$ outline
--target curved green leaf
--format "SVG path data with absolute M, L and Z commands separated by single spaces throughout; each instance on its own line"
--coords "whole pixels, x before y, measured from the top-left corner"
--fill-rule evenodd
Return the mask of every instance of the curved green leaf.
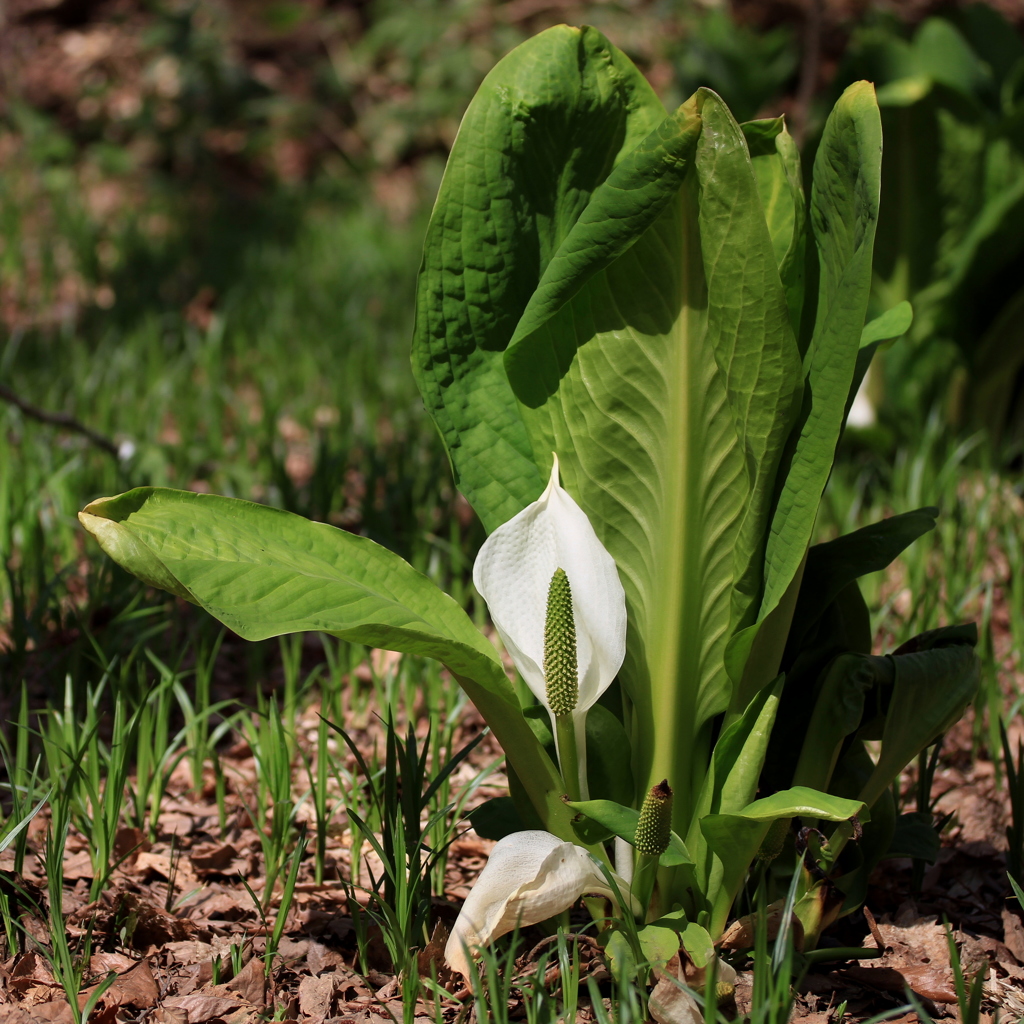
M 139 488 L 121 495 L 92 502 L 79 518 L 113 560 L 148 583 L 194 601 L 245 639 L 256 640 L 297 631 L 321 631 L 355 642 L 441 660 L 454 673 L 494 730 L 549 829 L 569 838 L 568 813 L 561 803 L 561 779 L 527 724 L 496 652 L 454 601 L 395 554 L 365 538 L 284 511 L 236 499 L 160 488 Z
M 592 823 L 596 823 L 601 828 L 601 842 L 615 835 L 633 845 L 640 811 L 609 800 L 589 800 L 585 801 L 565 801 L 568 806 L 589 821 L 573 823 L 578 835 L 585 836 L 590 843 L 595 841 Z M 693 863 L 683 841 L 676 833 L 672 832 L 668 849 L 660 856 L 659 863 L 665 867 Z
M 875 769 L 860 796 L 870 806 L 916 755 L 957 721 L 978 687 L 980 663 L 972 642 L 963 640 L 962 627 L 934 631 L 929 641 L 936 645 L 909 653 L 897 653 L 889 657 L 894 672 L 893 691 L 886 714 L 880 754 Z
M 538 406 L 555 393 L 577 347 L 567 336 L 559 348 L 530 344 L 527 340 L 561 310 L 595 274 L 607 268 L 636 242 L 677 194 L 690 167 L 701 128 L 696 102 L 693 98 L 668 117 L 612 171 L 608 178 L 594 191 L 591 200 L 547 266 L 506 350 L 505 366 L 518 398 L 529 406 Z
M 865 325 L 862 330 L 860 344 L 854 374 L 850 384 L 844 417 L 845 422 L 861 385 L 867 373 L 875 354 L 883 344 L 900 338 L 909 331 L 914 319 L 913 309 L 909 301 L 903 300 Z
M 918 538 L 934 528 L 938 511 L 936 507 L 928 507 L 886 518 L 831 541 L 810 547 L 783 661 L 788 664 L 795 657 L 806 634 L 844 587 L 864 575 L 884 569 L 904 550 Z
M 759 595 L 765 529 L 782 442 L 794 415 L 800 384 L 799 359 L 775 257 L 742 133 L 718 98 L 702 90 L 697 99 L 702 126 L 693 168 L 679 194 L 634 245 L 607 268 L 589 276 L 576 295 L 545 323 L 518 337 L 505 360 L 539 459 L 558 452 L 564 484 L 580 504 L 617 563 L 626 591 L 630 631 L 621 679 L 634 708 L 636 786 L 644 789 L 667 776 L 676 792 L 677 822 L 687 823 L 703 770 L 697 735 L 704 723 L 725 707 L 731 694 L 722 656 L 730 632 L 752 612 Z M 534 408 L 532 404 L 552 387 L 543 368 L 555 366 L 560 375 L 555 392 Z
M 873 246 L 880 190 L 881 124 L 872 84 L 859 81 L 845 91 L 828 118 L 814 164 L 811 203 L 811 221 L 819 262 L 819 282 L 815 326 L 804 361 L 808 377 L 801 421 L 788 457 L 789 466 L 774 514 L 767 553 L 764 596 L 758 617 L 763 620 L 780 601 L 806 553 L 820 498 L 832 466 L 856 363 L 871 285 Z
M 858 800 L 849 800 L 801 787 L 795 787 L 751 803 L 734 813 L 708 815 L 700 819 L 700 829 L 711 857 L 710 873 L 704 891 L 708 893 L 711 905 L 711 922 L 708 927 L 713 936 L 720 935 L 735 897 L 746 878 L 750 866 L 773 821 L 800 816 L 838 821 L 844 821 L 864 812 L 864 804 Z
M 784 678 L 780 675 L 771 686 L 763 688 L 755 694 L 741 716 L 724 729 L 715 746 L 686 839 L 699 861 L 703 853 L 698 821 L 710 814 L 733 812 L 747 805 L 756 793 L 769 741 L 775 724 Z
M 860 348 L 864 348 L 901 337 L 909 330 L 913 322 L 913 309 L 909 301 L 903 300 L 864 325 L 861 333 Z
M 835 822 L 848 820 L 865 812 L 864 801 L 843 798 L 801 786 L 795 786 L 750 803 L 735 813 L 739 817 L 753 821 L 771 822 L 779 819 L 798 817 L 821 819 Z
M 466 113 L 445 172 L 426 237 L 417 294 L 417 312 L 412 361 L 417 382 L 448 449 L 457 483 L 490 532 L 539 496 L 544 483 L 504 371 L 501 355 L 551 259 L 581 214 L 595 189 L 664 120 L 664 108 L 636 67 L 597 30 L 562 26 L 547 30 L 515 49 L 488 74 Z
M 748 145 L 752 164 L 787 299 L 794 332 L 799 333 L 804 304 L 806 221 L 805 203 L 799 150 L 785 126 L 784 117 L 743 123 L 741 127 Z
M 515 699 L 496 652 L 453 600 L 396 555 L 366 538 L 277 509 L 237 499 L 161 488 L 139 488 L 114 498 L 94 500 L 79 518 L 117 563 L 155 585 L 164 587 L 199 604 L 242 637 L 253 641 L 292 632 L 318 630 L 360 643 L 444 660 L 454 672 L 472 677 L 512 703 Z

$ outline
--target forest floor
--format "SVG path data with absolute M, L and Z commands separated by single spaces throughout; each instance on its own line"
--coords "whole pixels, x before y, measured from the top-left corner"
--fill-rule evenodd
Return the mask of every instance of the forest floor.
M 374 878 L 383 874 L 379 857 L 364 841 L 353 873 L 352 831 L 342 811 L 326 833 L 321 882 L 315 880 L 312 843 L 298 869 L 294 893 L 270 972 L 265 971 L 266 945 L 278 912 L 276 898 L 263 915 L 253 898 L 265 888 L 261 839 L 250 817 L 259 766 L 248 742 L 236 734 L 219 752 L 225 785 L 218 802 L 216 779 L 210 770 L 198 792 L 186 758 L 172 772 L 153 841 L 138 828 L 121 827 L 113 852 L 120 862 L 99 899 L 89 900 L 94 867 L 86 838 L 72 828 L 64 852 L 63 912 L 72 946 L 88 934 L 92 943 L 80 1005 L 100 979 L 117 974 L 89 1017 L 96 1024 L 151 1021 L 167 1024 L 240 1024 L 267 1019 L 339 1024 L 409 1019 L 378 922 L 366 909 Z M 965 975 L 987 968 L 983 1017 L 998 1009 L 1004 1022 L 1024 1016 L 1024 921 L 1008 896 L 1005 848 L 1010 806 L 995 763 L 978 753 L 970 715 L 946 736 L 932 791 L 936 816 L 950 815 L 939 858 L 926 868 L 915 892 L 911 860 L 886 860 L 875 872 L 864 910 L 839 921 L 825 937 L 839 945 L 884 947 L 881 958 L 817 965 L 800 981 L 796 1018 L 817 1024 L 837 1024 L 842 1003 L 846 1020 L 862 1020 L 905 1004 L 909 987 L 932 1017 L 957 1016 L 957 994 L 944 923 L 952 927 Z M 72 1021 L 71 1009 L 38 944 L 49 944 L 44 851 L 48 810 L 31 821 L 21 877 L 13 876 L 13 849 L 0 854 L 0 883 L 24 929 L 23 950 L 0 963 L 0 1022 Z M 476 1020 L 461 978 L 447 971 L 442 954 L 446 933 L 493 846 L 461 821 L 448 853 L 443 896 L 433 898 L 434 934 L 417 958 L 421 971 L 452 993 L 448 999 L 424 992 L 416 1020 Z M 453 794 L 491 770 L 468 803 L 505 792 L 504 777 L 493 768 L 502 751 L 488 734 L 451 777 Z M 385 730 L 371 703 L 346 720 L 350 735 L 367 761 L 380 757 Z M 214 680 L 217 698 L 233 691 L 231 667 L 242 659 L 242 641 L 226 638 Z M 539 960 L 553 951 L 532 928 L 522 936 L 517 969 L 535 977 Z M 312 762 L 319 734 L 318 705 L 313 704 L 295 720 L 298 747 Z M 604 983 L 609 977 L 596 943 L 585 937 L 578 946 L 581 975 Z M 483 720 L 467 705 L 451 739 L 454 750 L 483 732 Z M 327 744 L 351 774 L 360 770 L 355 756 L 333 733 Z M 750 1011 L 751 973 L 741 970 L 736 991 L 737 1012 Z M 512 983 L 506 1019 L 525 1019 L 524 994 Z M 308 788 L 303 756 L 293 758 L 295 792 Z M 299 804 L 296 820 L 316 828 L 309 801 Z M 577 1020 L 593 1020 L 584 985 Z M 560 978 L 556 959 L 545 980 L 556 990 Z M 905 794 L 915 785 L 910 772 L 903 778 Z

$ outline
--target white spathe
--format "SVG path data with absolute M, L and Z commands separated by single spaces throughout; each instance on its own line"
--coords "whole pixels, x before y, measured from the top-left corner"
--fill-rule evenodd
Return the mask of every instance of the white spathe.
M 524 928 L 560 913 L 570 907 L 585 893 L 595 893 L 616 899 L 597 863 L 586 850 L 542 830 L 529 830 L 510 834 L 497 843 L 464 904 L 446 945 L 445 956 L 450 967 L 469 979 L 471 968 L 469 956 L 518 926 Z
M 539 499 L 497 529 L 487 538 L 475 562 L 473 576 L 476 587 L 486 602 L 496 628 L 508 652 L 527 685 L 542 704 L 548 706 L 543 668 L 544 638 L 548 591 L 555 571 L 562 567 L 569 580 L 575 624 L 579 682 L 579 701 L 573 716 L 581 716 L 594 704 L 616 676 L 625 656 L 626 626 L 625 595 L 614 560 L 598 538 L 585 513 L 560 484 L 558 460 L 555 455 L 549 483 Z

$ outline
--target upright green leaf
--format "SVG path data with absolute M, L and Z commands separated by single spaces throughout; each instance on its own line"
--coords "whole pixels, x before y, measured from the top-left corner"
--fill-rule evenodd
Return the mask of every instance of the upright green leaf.
M 236 499 L 158 488 L 141 488 L 91 503 L 79 518 L 113 560 L 148 583 L 195 602 L 245 639 L 256 640 L 297 631 L 320 631 L 359 643 L 437 659 L 450 668 L 488 721 L 528 790 L 531 800 L 550 830 L 571 838 L 559 776 L 527 724 L 496 652 L 454 601 L 395 554 L 365 538 L 276 509 Z
M 891 664 L 884 659 L 877 659 L 854 653 L 845 653 L 834 659 L 820 683 L 815 695 L 813 712 L 803 737 L 803 742 L 793 775 L 793 785 L 824 789 L 828 788 L 845 740 L 857 731 L 863 721 L 866 698 L 891 672 Z
M 881 130 L 871 83 L 861 82 L 848 88 L 830 115 L 815 159 L 811 203 L 811 223 L 819 267 L 816 317 L 804 361 L 805 383 L 802 408 L 779 471 L 778 493 L 767 544 L 763 593 L 756 624 L 739 631 L 730 641 L 726 660 L 735 683 L 730 714 L 739 714 L 759 688 L 771 681 L 777 673 L 802 567 L 822 492 L 830 473 L 855 373 L 871 282 L 871 262 L 880 184 Z
M 760 196 L 787 299 L 794 332 L 799 333 L 804 303 L 805 251 L 805 203 L 799 150 L 785 126 L 784 117 L 743 123 L 742 127 L 748 146 Z
M 733 813 L 708 815 L 700 820 L 700 828 L 708 848 L 714 855 L 712 872 L 705 889 L 711 896 L 711 921 L 708 927 L 712 935 L 719 935 L 723 930 L 731 907 L 746 877 L 749 866 L 774 821 L 798 817 L 836 821 L 844 821 L 864 812 L 864 804 L 859 800 L 845 799 L 802 787 L 795 787 L 753 802 Z
M 884 569 L 904 550 L 919 537 L 934 528 L 939 509 L 929 507 L 889 517 L 829 542 L 810 547 L 783 662 L 793 661 L 808 631 L 843 589 L 861 576 Z
M 931 646 L 907 653 L 898 652 L 890 658 L 894 677 L 892 695 L 886 714 L 880 754 L 874 772 L 862 791 L 861 798 L 870 806 L 915 756 L 949 728 L 961 715 L 977 689 L 981 664 L 974 650 L 977 629 L 967 633 L 968 642 L 964 642 L 964 626 L 935 631 L 925 642 Z
M 542 33 L 511 52 L 487 76 L 466 113 L 447 166 L 427 234 L 418 288 L 413 370 L 425 401 L 447 446 L 458 485 L 490 531 L 534 500 L 543 489 L 543 479 L 502 366 L 501 355 L 551 259 L 585 208 L 594 190 L 664 119 L 664 108 L 635 66 L 598 31 L 561 25 Z
M 721 876 L 720 858 L 708 844 L 702 824 L 707 818 L 736 812 L 749 804 L 755 793 L 779 704 L 779 695 L 784 680 L 780 677 L 774 686 L 764 688 L 756 694 L 740 718 L 726 728 L 716 744 L 685 839 L 698 868 L 702 891 L 707 891 L 708 880 Z M 683 901 L 686 894 L 677 890 L 675 897 Z
M 810 217 L 820 266 L 816 321 L 804 363 L 808 378 L 802 418 L 789 458 L 789 465 L 774 514 L 767 556 L 765 590 L 759 616 L 762 620 L 781 599 L 804 557 L 822 492 L 831 469 L 853 375 L 870 292 L 872 255 L 880 189 L 881 125 L 871 83 L 860 82 L 848 87 L 829 116 L 814 164 Z
M 794 415 L 800 384 L 799 360 L 775 256 L 742 133 L 718 98 L 704 91 L 696 98 L 702 126 L 693 168 L 678 195 L 629 249 L 603 270 L 592 273 L 595 236 L 574 230 L 564 248 L 579 239 L 583 284 L 558 311 L 545 302 L 546 322 L 528 310 L 504 359 L 538 458 L 558 452 L 564 484 L 584 509 L 618 565 L 626 591 L 630 631 L 622 680 L 633 707 L 637 788 L 668 778 L 676 794 L 677 822 L 688 822 L 700 773 L 700 744 L 692 739 L 731 697 L 722 655 L 730 632 L 753 611 L 759 596 L 763 539 L 782 440 Z M 600 204 L 620 201 L 620 194 L 596 191 L 587 217 L 600 224 Z

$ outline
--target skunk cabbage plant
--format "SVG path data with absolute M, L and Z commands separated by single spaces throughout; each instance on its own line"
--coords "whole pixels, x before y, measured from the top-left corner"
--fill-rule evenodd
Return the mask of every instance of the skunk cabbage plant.
M 924 822 L 897 822 L 888 789 L 903 767 L 957 718 L 971 695 L 977 672 L 971 626 L 938 631 L 890 655 L 875 655 L 856 577 L 881 568 L 934 522 L 932 509 L 896 517 L 825 545 L 810 547 L 814 522 L 847 412 L 876 346 L 906 331 L 906 303 L 866 325 L 883 143 L 873 87 L 864 81 L 847 88 L 827 120 L 805 196 L 798 153 L 781 118 L 738 124 L 718 96 L 704 88 L 668 116 L 638 69 L 598 31 L 559 26 L 519 46 L 491 71 L 468 109 L 452 151 L 428 229 L 418 288 L 412 367 L 462 490 L 489 532 L 474 576 L 524 684 L 510 682 L 497 652 L 457 605 L 396 555 L 361 537 L 241 500 L 147 488 L 91 503 L 81 520 L 114 559 L 146 581 L 199 604 L 247 639 L 308 630 L 440 660 L 472 698 L 506 752 L 511 795 L 480 819 L 480 831 L 505 840 L 499 865 L 485 871 L 448 948 L 455 966 L 502 929 L 549 916 L 587 892 L 615 895 L 615 914 L 629 918 L 632 958 L 664 963 L 681 947 L 705 963 L 757 856 L 796 880 L 805 943 L 862 897 L 865 874 L 886 853 L 930 848 Z M 621 928 L 608 927 L 608 950 L 625 959 Z M 877 761 L 864 744 L 881 739 Z

